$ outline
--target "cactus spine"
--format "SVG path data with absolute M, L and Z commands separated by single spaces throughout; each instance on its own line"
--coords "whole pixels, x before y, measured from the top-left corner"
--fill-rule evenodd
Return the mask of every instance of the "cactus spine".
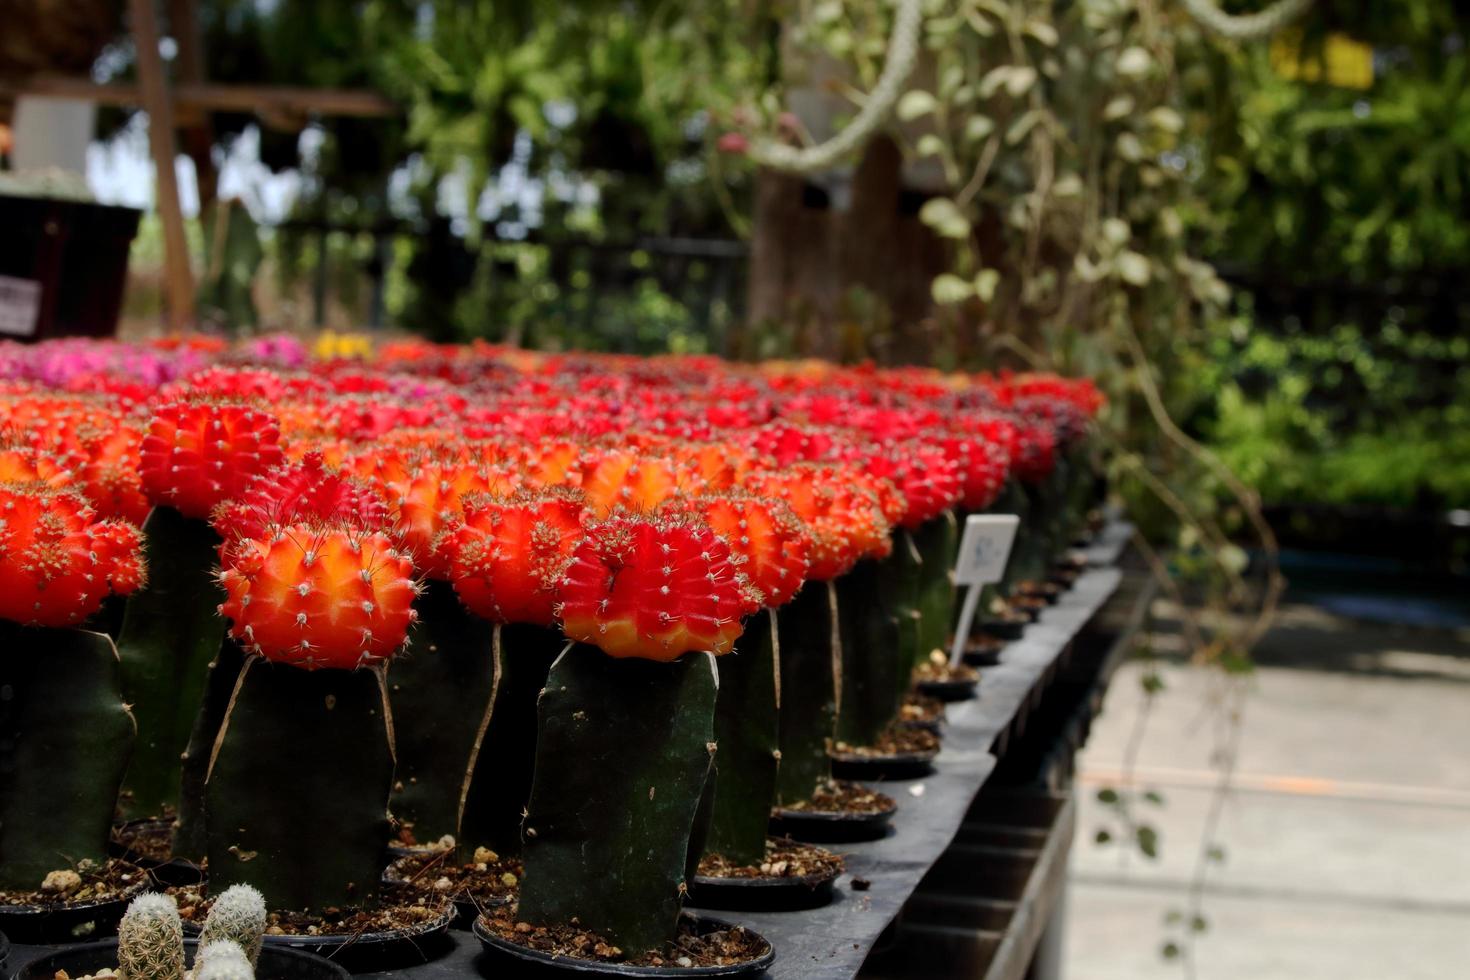
M 260 891 L 248 885 L 236 884 L 225 889 L 215 901 L 206 919 L 200 938 L 201 951 L 207 952 L 213 943 L 228 941 L 242 951 L 248 963 L 252 968 L 258 960 L 267 923 L 265 901 Z
M 193 980 L 253 980 L 255 972 L 250 960 L 238 944 L 229 940 L 217 940 L 206 944 L 202 941 L 193 972 Z
M 162 894 L 146 894 L 132 900 L 119 926 L 118 969 L 120 980 L 182 980 L 184 972 L 184 954 L 182 924 L 174 899 Z

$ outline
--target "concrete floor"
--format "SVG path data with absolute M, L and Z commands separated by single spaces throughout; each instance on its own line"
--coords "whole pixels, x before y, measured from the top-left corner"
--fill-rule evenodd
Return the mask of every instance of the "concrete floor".
M 1202 980 L 1408 980 L 1470 977 L 1470 631 L 1429 631 L 1350 622 L 1306 606 L 1289 606 L 1261 645 L 1240 748 L 1237 784 L 1223 811 L 1218 838 L 1227 857 L 1209 872 L 1204 910 L 1210 925 L 1195 944 L 1195 975 Z M 1098 789 L 1118 785 L 1142 698 L 1143 665 L 1132 662 L 1117 675 L 1079 766 L 1079 831 L 1073 852 L 1066 954 L 1066 980 L 1146 980 L 1184 976 L 1180 963 L 1163 959 L 1160 948 L 1178 929 L 1164 924 L 1167 911 L 1184 907 L 1211 795 L 1210 674 L 1174 660 L 1157 667 L 1167 687 L 1149 711 L 1134 770 L 1137 791 L 1156 790 L 1165 797 L 1162 807 L 1139 803 L 1138 810 L 1160 833 L 1158 860 L 1093 840 L 1098 829 L 1118 827 L 1118 820 L 1095 798 Z

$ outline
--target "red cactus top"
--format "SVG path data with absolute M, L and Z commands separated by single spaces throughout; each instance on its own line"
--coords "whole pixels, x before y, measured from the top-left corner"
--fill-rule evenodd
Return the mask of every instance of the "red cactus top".
M 688 651 L 729 652 L 742 631 L 741 618 L 758 610 L 762 599 L 735 565 L 728 544 L 706 525 L 661 516 L 617 515 L 591 526 L 576 550 L 558 589 L 562 625 L 569 639 L 596 646 L 612 656 L 672 661 Z

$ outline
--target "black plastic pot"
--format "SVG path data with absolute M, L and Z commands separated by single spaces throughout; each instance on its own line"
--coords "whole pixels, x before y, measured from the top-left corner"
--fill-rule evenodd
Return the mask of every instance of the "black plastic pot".
M 9 339 L 34 340 L 62 336 L 109 336 L 115 333 L 125 285 L 130 246 L 137 232 L 141 210 L 66 200 L 0 195 L 0 227 L 7 230 L 0 238 L 0 275 L 25 281 L 30 289 L 40 288 L 39 307 L 32 323 L 19 325 Z
M 1000 661 L 1000 656 L 1004 649 L 1004 645 L 986 645 L 971 642 L 962 652 L 962 662 L 968 666 L 977 667 L 987 667 L 997 665 Z
M 427 963 L 447 952 L 453 945 L 447 933 L 457 913 L 451 904 L 435 919 L 413 928 L 372 933 L 308 936 L 265 935 L 265 948 L 296 950 L 327 958 L 353 974 L 410 968 Z
M 501 895 L 477 899 L 465 893 L 461 893 L 451 897 L 456 913 L 451 925 L 453 929 L 468 930 L 483 911 L 512 903 L 515 899 L 513 895 Z M 381 880 L 384 885 L 396 888 L 408 887 L 409 881 L 395 872 L 394 865 L 390 865 L 384 872 Z M 424 878 L 434 878 L 433 874 L 429 873 Z
M 893 816 L 897 809 L 896 804 L 893 809 L 879 812 L 830 812 L 791 810 L 779 808 L 773 810 L 768 832 L 773 836 L 782 836 L 809 843 L 847 843 L 880 839 L 887 836 Z
M 684 968 L 675 966 L 665 967 L 639 966 L 583 960 L 531 950 L 500 938 L 483 927 L 477 919 L 473 930 L 484 949 L 484 972 L 503 971 L 503 975 L 511 977 L 551 977 L 584 976 L 680 978 L 685 977 L 727 977 L 754 976 L 767 970 L 775 959 L 775 951 L 770 943 L 757 935 L 766 946 L 766 952 L 758 958 L 734 965 Z M 729 923 L 684 912 L 683 917 L 702 935 L 733 927 Z
M 964 680 L 920 680 L 916 685 L 918 691 L 922 694 L 948 703 L 972 699 L 977 696 L 978 679 Z
M 1003 640 L 1012 641 L 1021 639 L 1031 618 L 1015 618 L 997 619 L 981 621 L 980 628 L 985 634 Z
M 114 935 L 130 900 L 143 890 L 141 886 L 135 892 L 123 897 L 83 903 L 48 906 L 22 906 L 0 905 L 0 928 L 13 942 L 30 945 L 54 945 Z
M 115 968 L 118 963 L 118 941 L 114 940 L 77 945 L 37 958 L 20 969 L 11 980 L 52 980 L 56 973 L 63 970 L 70 976 L 84 976 L 105 968 Z M 256 969 L 257 980 L 347 980 L 349 973 L 339 965 L 321 957 L 294 950 L 265 946 L 262 951 Z M 185 939 L 186 951 L 191 958 L 197 946 L 197 940 Z
M 4 933 L 0 931 L 0 976 L 4 976 L 4 971 L 7 964 L 10 948 L 10 944 L 8 939 Z
M 1054 582 L 1032 583 L 1022 592 L 1022 596 L 1039 599 L 1048 605 L 1052 605 L 1059 601 L 1064 589 Z
M 689 904 L 703 908 L 746 911 L 791 911 L 818 908 L 831 902 L 835 882 L 842 872 L 837 868 L 822 873 L 798 877 L 781 877 L 743 878 L 696 875 L 690 884 Z
M 109 842 L 109 854 L 145 870 L 157 888 L 193 888 L 202 885 L 207 877 L 203 868 L 197 864 L 182 858 L 172 858 L 166 861 L 162 861 L 144 856 L 116 839 Z M 125 822 L 122 828 L 165 824 L 169 822 L 153 818 Z
M 864 781 L 887 781 L 913 779 L 928 775 L 933 769 L 933 760 L 937 757 L 939 749 L 925 751 L 896 753 L 884 755 L 830 752 L 834 778 Z

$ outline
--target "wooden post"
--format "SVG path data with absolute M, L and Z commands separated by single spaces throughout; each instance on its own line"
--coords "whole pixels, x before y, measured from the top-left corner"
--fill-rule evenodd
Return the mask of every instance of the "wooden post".
M 194 290 L 175 170 L 176 151 L 173 112 L 159 46 L 159 39 L 154 0 L 130 0 L 129 7 L 135 44 L 142 107 L 149 113 L 150 145 L 156 168 L 156 202 L 164 233 L 167 318 L 171 332 L 182 333 L 194 321 Z
M 175 94 L 174 104 L 184 150 L 191 158 L 195 166 L 201 217 L 205 215 L 217 196 L 217 176 L 212 157 L 213 135 L 208 111 L 195 107 L 183 108 Z M 171 33 L 178 45 L 178 54 L 175 65 L 177 82 L 188 85 L 202 85 L 205 81 L 205 74 L 202 39 L 197 13 L 197 0 L 168 0 L 168 18 Z

